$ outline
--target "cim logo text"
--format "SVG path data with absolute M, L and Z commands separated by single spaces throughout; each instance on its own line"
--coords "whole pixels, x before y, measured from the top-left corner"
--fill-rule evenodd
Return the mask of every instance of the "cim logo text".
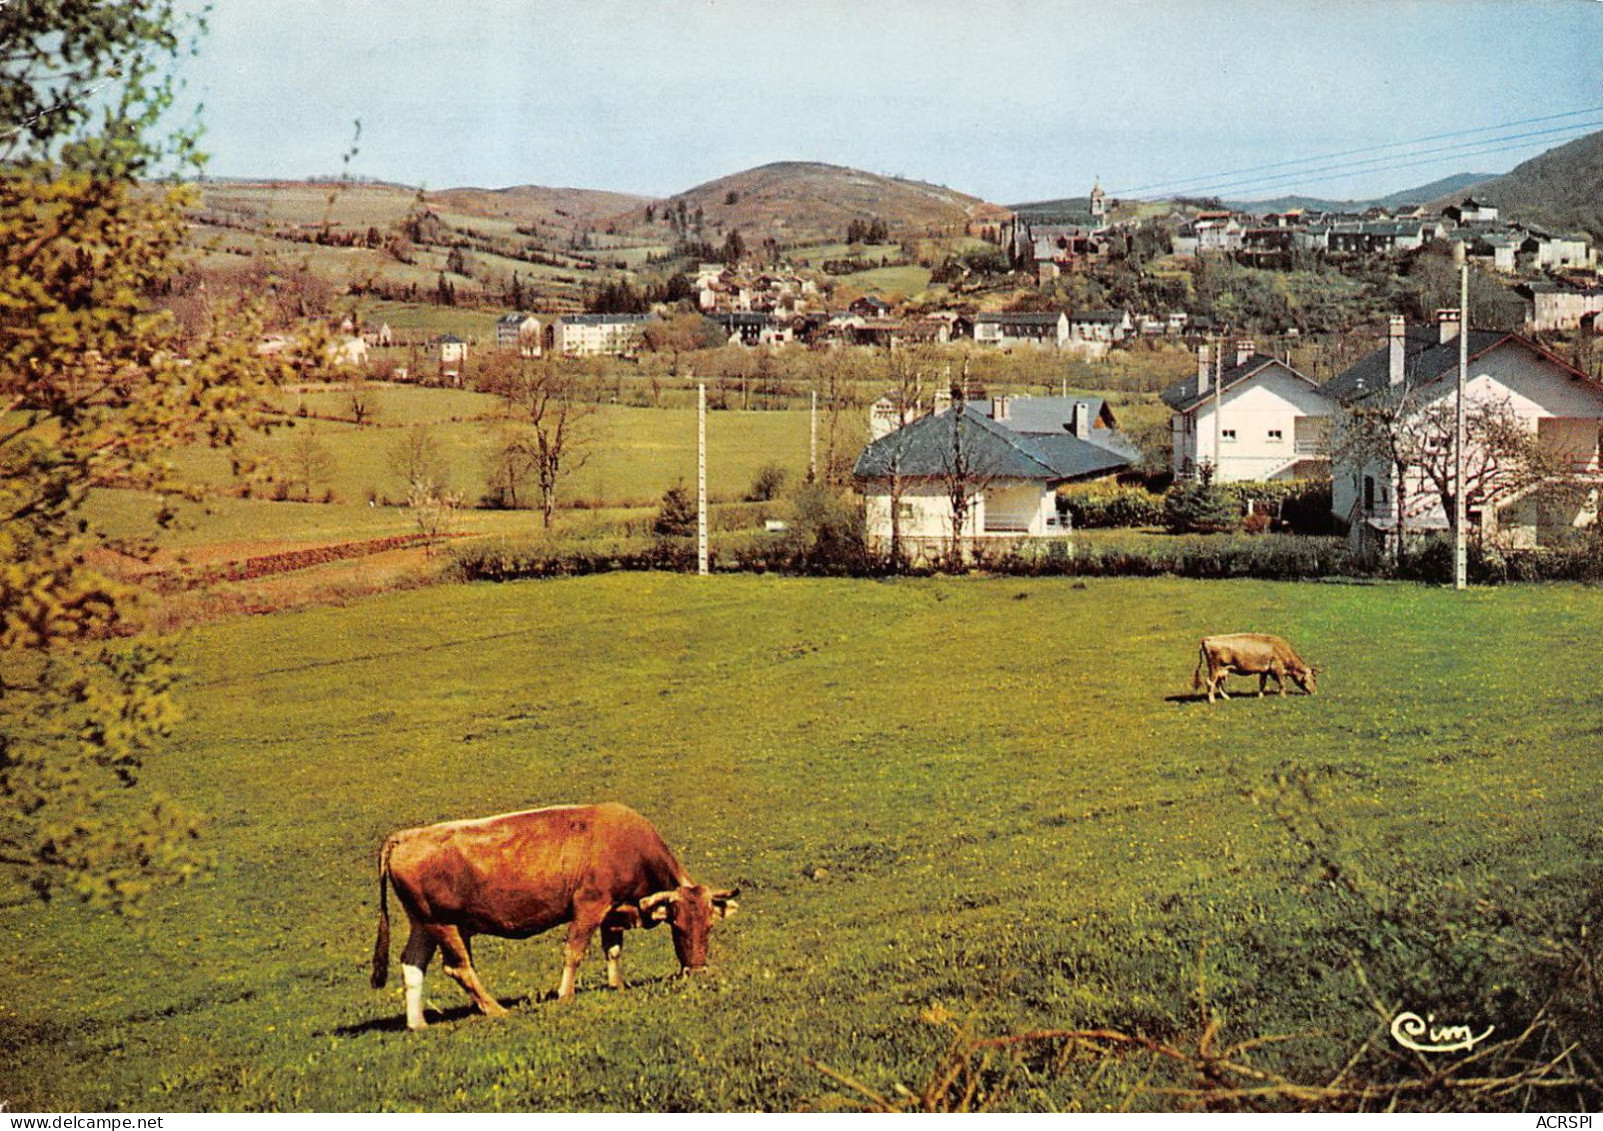
M 1433 1014 L 1423 1018 L 1412 1012 L 1402 1012 L 1394 1019 L 1390 1028 L 1391 1036 L 1403 1047 L 1419 1052 L 1438 1053 L 1470 1050 L 1494 1032 L 1494 1027 L 1488 1026 L 1484 1032 L 1474 1036 L 1468 1025 L 1437 1025 Z

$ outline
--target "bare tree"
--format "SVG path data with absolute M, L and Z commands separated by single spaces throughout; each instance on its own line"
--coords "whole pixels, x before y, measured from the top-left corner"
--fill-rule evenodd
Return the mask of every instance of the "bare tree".
M 519 493 L 534 474 L 531 438 L 523 428 L 513 423 L 503 423 L 495 429 L 490 448 L 485 457 L 485 477 L 490 497 L 493 504 L 515 510 L 520 506 Z
M 1426 400 L 1421 387 L 1408 379 L 1350 405 L 1339 415 L 1332 435 L 1333 459 L 1361 468 L 1378 463 L 1387 467 L 1394 495 L 1394 555 L 1402 555 L 1410 507 L 1426 501 L 1442 506 L 1450 531 L 1456 533 L 1456 403 L 1452 395 Z M 1560 485 L 1570 477 L 1564 454 L 1547 449 L 1507 399 L 1477 398 L 1466 403 L 1464 489 L 1466 510 L 1496 507 L 1521 492 L 1545 484 Z
M 349 378 L 347 388 L 347 406 L 356 425 L 360 427 L 370 420 L 378 416 L 381 408 L 376 392 L 363 373 L 355 372 Z
M 426 493 L 448 492 L 450 487 L 451 469 L 443 448 L 430 425 L 418 423 L 413 425 L 389 447 L 387 459 L 390 472 L 401 481 L 409 496 L 420 490 Z
M 1405 535 L 1409 485 L 1409 471 L 1414 445 L 1408 437 L 1421 406 L 1416 382 L 1405 376 L 1404 380 L 1350 404 L 1337 416 L 1334 427 L 1329 434 L 1333 464 L 1348 464 L 1361 470 L 1377 463 L 1386 467 L 1395 489 L 1394 508 L 1395 555 L 1401 555 Z
M 480 379 L 485 389 L 503 397 L 509 419 L 520 424 L 524 452 L 536 478 L 545 527 L 551 526 L 561 480 L 579 470 L 587 461 L 590 435 L 586 425 L 595 408 L 586 398 L 587 385 L 582 371 L 558 358 L 532 359 L 497 357 L 494 365 L 487 365 Z
M 947 559 L 951 568 L 960 568 L 965 560 L 966 531 L 975 505 L 998 479 L 998 470 L 980 439 L 981 427 L 968 407 L 963 392 L 967 385 L 967 367 L 965 363 L 961 384 L 953 385 L 951 442 L 943 454 L 939 478 L 949 503 L 951 540 Z
M 332 476 L 335 466 L 334 456 L 311 429 L 299 431 L 288 443 L 283 462 L 284 473 L 283 478 L 286 489 L 291 491 L 298 486 L 303 500 L 309 501 L 317 486 L 324 483 Z
M 426 553 L 431 558 L 434 554 L 434 543 L 441 537 L 449 532 L 456 512 L 463 504 L 459 494 L 427 484 L 416 484 L 409 489 L 408 508 L 420 532 L 426 540 Z
M 1543 446 L 1536 431 L 1522 420 L 1508 397 L 1493 400 L 1479 399 L 1466 404 L 1466 438 L 1463 486 L 1466 510 L 1493 508 L 1523 492 L 1544 485 L 1559 485 L 1570 477 L 1566 455 Z M 1441 502 L 1451 531 L 1456 525 L 1455 407 L 1452 398 L 1443 398 L 1424 408 L 1411 419 L 1402 433 L 1405 458 L 1423 476 L 1423 488 Z

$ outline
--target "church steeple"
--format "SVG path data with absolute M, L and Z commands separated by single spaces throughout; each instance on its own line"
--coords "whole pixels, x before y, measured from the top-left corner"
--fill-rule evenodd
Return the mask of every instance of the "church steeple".
M 1090 195 L 1090 212 L 1092 216 L 1100 218 L 1106 215 L 1105 194 L 1098 175 Z

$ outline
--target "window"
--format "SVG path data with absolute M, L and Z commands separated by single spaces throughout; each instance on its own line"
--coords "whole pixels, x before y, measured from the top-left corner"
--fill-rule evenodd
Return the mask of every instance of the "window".
M 1268 432 L 1268 439 L 1272 442 L 1283 442 L 1283 430 L 1279 429 L 1270 429 Z
M 1363 482 L 1364 488 L 1364 507 L 1366 511 L 1373 510 L 1376 503 L 1376 484 L 1374 478 L 1366 475 Z
M 912 504 L 907 502 L 900 502 L 898 505 L 898 515 L 900 521 L 907 521 L 914 518 L 914 509 Z
M 1222 440 L 1225 442 L 1235 442 L 1237 438 L 1237 434 L 1235 429 L 1222 429 Z

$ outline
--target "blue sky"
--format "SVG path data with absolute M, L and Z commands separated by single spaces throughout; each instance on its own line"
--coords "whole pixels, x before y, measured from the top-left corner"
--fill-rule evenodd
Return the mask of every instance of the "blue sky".
M 944 0 L 820 0 L 786 4 L 740 0 L 599 0 L 577 3 L 484 0 L 460 5 L 431 0 L 215 0 L 199 57 L 184 62 L 189 101 L 201 100 L 212 175 L 294 177 L 337 172 L 358 118 L 363 133 L 353 173 L 428 186 L 546 184 L 666 195 L 728 173 L 776 160 L 821 160 L 934 182 L 1003 203 L 1086 192 L 1095 176 L 1114 194 L 1245 169 L 1225 195 L 1252 197 L 1296 190 L 1337 197 L 1379 195 L 1461 171 L 1498 171 L 1603 122 L 1603 3 L 1598 0 L 1045 0 L 1033 3 Z M 1591 108 L 1596 112 L 1478 134 L 1464 132 Z M 1268 171 L 1259 166 L 1351 151 L 1347 157 Z M 1564 130 L 1493 146 L 1485 141 L 1537 130 Z

